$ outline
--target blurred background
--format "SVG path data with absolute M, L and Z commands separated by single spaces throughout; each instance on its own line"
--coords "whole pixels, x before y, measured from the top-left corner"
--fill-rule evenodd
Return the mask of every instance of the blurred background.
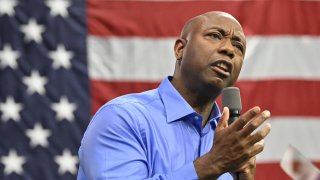
M 290 179 L 280 168 L 279 162 L 289 143 L 320 167 L 320 71 L 320 1 L 305 1 L 277 0 L 255 1 L 246 0 L 194 1 L 171 0 L 161 1 L 55 0 L 0 0 L 0 179 L 44 179 L 48 180 L 65 179 L 75 179 L 79 162 L 77 154 L 82 136 L 93 114 L 102 104 L 115 97 L 127 93 L 138 92 L 157 87 L 166 76 L 172 75 L 175 61 L 172 47 L 183 25 L 190 17 L 214 10 L 225 11 L 236 17 L 243 26 L 247 39 L 247 50 L 240 78 L 236 86 L 240 87 L 244 112 L 256 104 L 271 111 L 272 117 L 269 121 L 272 125 L 272 130 L 266 141 L 264 150 L 258 157 L 258 162 L 256 179 Z

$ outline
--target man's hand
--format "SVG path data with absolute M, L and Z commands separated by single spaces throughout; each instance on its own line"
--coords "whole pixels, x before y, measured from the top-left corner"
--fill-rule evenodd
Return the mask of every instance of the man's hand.
M 215 131 L 213 146 L 209 152 L 203 156 L 194 161 L 194 163 L 199 179 L 208 179 L 217 178 L 222 174 L 226 172 L 238 172 L 246 179 L 253 179 L 255 171 L 255 163 L 252 159 L 256 155 L 262 151 L 264 146 L 262 141 L 270 131 L 271 125 L 269 124 L 265 125 L 259 130 L 253 133 L 258 127 L 270 117 L 270 111 L 264 111 L 260 113 L 260 107 L 254 107 L 241 116 L 230 125 L 228 127 L 229 112 L 229 108 L 224 108 L 221 118 Z
M 235 172 L 231 172 L 231 174 L 235 180 L 253 180 L 254 178 L 255 173 L 256 169 L 256 156 L 255 156 L 251 158 L 245 165 L 240 168 Z

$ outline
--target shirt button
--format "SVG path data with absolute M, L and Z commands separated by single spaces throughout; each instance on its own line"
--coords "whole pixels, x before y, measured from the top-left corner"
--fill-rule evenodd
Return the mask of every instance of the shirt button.
M 197 116 L 195 116 L 194 119 L 197 120 L 200 118 Z

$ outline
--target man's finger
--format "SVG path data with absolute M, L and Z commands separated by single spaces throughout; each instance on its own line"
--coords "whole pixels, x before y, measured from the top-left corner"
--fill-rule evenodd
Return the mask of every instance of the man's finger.
M 257 106 L 253 108 L 248 111 L 242 115 L 232 123 L 233 128 L 237 129 L 235 130 L 239 130 L 241 129 L 253 118 L 260 112 L 260 108 Z
M 253 171 L 253 173 L 255 173 L 256 161 L 256 156 L 251 157 L 243 166 L 242 166 L 237 170 L 235 171 L 238 172 L 248 172 L 248 170 Z
M 249 137 L 249 141 L 248 139 L 250 145 L 253 145 L 260 142 L 261 141 L 268 135 L 271 129 L 271 124 L 267 123 L 269 124 L 267 124 L 263 127 L 262 128 L 262 129 L 251 136 Z
M 250 156 L 252 157 L 257 155 L 258 154 L 263 151 L 264 145 L 264 140 L 259 141 L 258 143 L 254 144 L 254 145 L 251 150 Z
M 219 130 L 227 127 L 228 125 L 229 114 L 229 110 L 228 107 L 224 107 L 223 110 L 223 111 L 217 126 L 217 130 Z
M 242 131 L 241 134 L 242 137 L 245 137 L 249 135 L 255 130 L 265 121 L 270 117 L 270 112 L 266 110 L 267 111 L 264 111 L 258 116 L 254 119 L 249 122 L 241 131 Z

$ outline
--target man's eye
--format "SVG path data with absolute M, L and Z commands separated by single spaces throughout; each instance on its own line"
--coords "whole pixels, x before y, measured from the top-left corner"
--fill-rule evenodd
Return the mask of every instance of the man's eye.
M 235 47 L 243 53 L 244 49 L 242 45 L 240 44 L 234 44 L 233 46 Z
M 214 39 L 218 39 L 221 40 L 222 38 L 222 34 L 220 33 L 216 32 L 214 33 L 210 33 L 209 36 Z

